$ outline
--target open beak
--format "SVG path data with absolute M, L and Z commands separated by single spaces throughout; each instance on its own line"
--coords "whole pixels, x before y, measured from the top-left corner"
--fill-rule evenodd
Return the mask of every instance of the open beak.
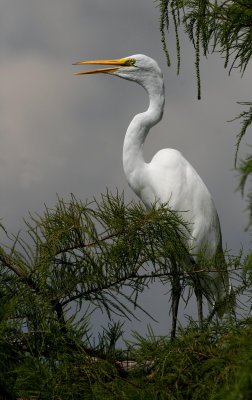
M 94 70 L 91 70 L 83 72 L 74 73 L 74 75 L 94 74 L 95 73 L 107 73 L 111 72 L 116 71 L 122 67 L 130 66 L 134 66 L 134 63 L 132 59 L 128 58 L 123 58 L 125 59 L 105 60 L 85 61 L 81 62 L 77 62 L 72 65 L 84 65 L 88 64 L 97 65 L 114 65 L 117 67 L 102 68 Z

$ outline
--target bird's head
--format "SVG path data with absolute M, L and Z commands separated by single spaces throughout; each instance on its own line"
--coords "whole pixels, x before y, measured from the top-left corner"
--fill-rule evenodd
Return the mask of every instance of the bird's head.
M 75 73 L 75 75 L 84 75 L 89 74 L 104 73 L 120 77 L 124 79 L 130 80 L 138 83 L 147 89 L 150 84 L 153 84 L 153 81 L 158 80 L 158 81 L 163 80 L 161 71 L 156 61 L 149 57 L 141 54 L 137 54 L 124 58 L 120 59 L 106 60 L 86 61 L 80 62 L 75 63 L 74 65 L 84 65 L 88 64 L 99 65 L 107 65 L 108 67 L 104 68 Z

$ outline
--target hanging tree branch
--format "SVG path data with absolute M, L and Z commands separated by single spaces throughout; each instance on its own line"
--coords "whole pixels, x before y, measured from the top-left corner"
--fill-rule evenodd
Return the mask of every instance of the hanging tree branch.
M 200 63 L 200 49 L 202 49 L 204 57 L 209 53 L 217 52 L 225 55 L 225 59 L 224 68 L 229 67 L 229 73 L 235 68 L 239 68 L 242 75 L 244 74 L 252 55 L 252 7 L 250 2 L 239 0 L 222 1 L 200 0 L 159 0 L 160 8 L 160 23 L 161 39 L 164 51 L 166 55 L 168 67 L 170 64 L 170 58 L 167 46 L 166 37 L 166 32 L 170 29 L 169 14 L 173 15 L 174 27 L 176 37 L 177 61 L 180 65 L 180 60 L 179 27 L 183 25 L 186 33 L 195 50 L 195 67 L 197 83 L 197 96 L 199 100 L 201 96 Z M 249 105 L 250 109 L 241 114 L 236 118 L 243 118 L 243 122 L 242 129 L 238 135 L 235 158 L 235 165 L 237 160 L 237 155 L 241 140 L 251 122 L 252 108 L 250 103 L 240 102 L 240 104 Z

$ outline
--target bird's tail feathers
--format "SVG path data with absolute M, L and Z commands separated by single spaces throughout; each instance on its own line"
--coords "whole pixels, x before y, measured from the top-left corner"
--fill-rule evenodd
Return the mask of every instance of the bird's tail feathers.
M 200 279 L 200 283 L 203 290 L 202 291 L 208 302 L 210 314 L 212 315 L 217 314 L 218 317 L 221 318 L 226 314 L 230 314 L 235 307 L 235 293 L 229 280 L 229 275 L 226 262 L 224 253 L 220 244 L 217 252 L 214 257 L 210 258 L 206 258 L 207 251 L 207 247 L 203 249 L 198 255 L 197 263 L 201 265 L 205 265 L 207 271 L 202 273 Z
M 222 318 L 226 314 L 230 314 L 235 307 L 236 303 L 235 297 L 235 293 L 229 281 L 228 272 L 214 273 L 215 276 L 209 280 L 208 294 L 207 299 L 211 310 L 211 314 L 216 313 L 219 318 Z
M 220 297 L 218 295 L 213 305 L 214 309 L 214 310 L 219 318 L 221 318 L 226 314 L 230 314 L 235 307 L 236 303 L 235 293 L 232 287 L 232 285 L 229 285 L 228 291 L 226 292 L 224 296 Z

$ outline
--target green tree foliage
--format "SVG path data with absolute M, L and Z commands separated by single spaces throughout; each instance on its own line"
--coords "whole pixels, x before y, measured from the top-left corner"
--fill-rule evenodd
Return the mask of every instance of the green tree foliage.
M 249 176 L 252 175 L 252 155 L 251 155 L 247 157 L 247 159 L 241 162 L 240 169 L 241 178 L 240 183 L 240 188 L 243 194 L 244 190 L 245 184 Z M 248 225 L 248 229 L 252 227 L 252 188 L 251 188 L 249 193 L 248 194 L 248 203 L 249 215 L 250 217 Z
M 99 202 L 95 200 L 91 203 L 78 201 L 73 195 L 68 204 L 59 198 L 54 209 L 46 208 L 43 215 L 30 215 L 30 220 L 26 222 L 27 232 L 13 236 L 7 236 L 9 245 L 0 247 L 0 293 L 1 299 L 0 322 L 0 377 L 1 399 L 83 399 L 184 398 L 190 398 L 192 392 L 198 393 L 198 398 L 207 392 L 200 379 L 207 381 L 206 370 L 211 378 L 215 373 L 215 364 L 220 365 L 229 363 L 231 351 L 228 344 L 224 362 L 218 352 L 228 341 L 225 334 L 231 335 L 227 327 L 216 325 L 208 318 L 205 322 L 205 330 L 202 334 L 192 320 L 185 331 L 182 330 L 173 344 L 168 337 L 156 338 L 150 327 L 147 339 L 135 334 L 137 342 L 133 345 L 128 342 L 126 351 L 116 349 L 116 343 L 123 333 L 123 322 L 113 322 L 113 315 L 119 315 L 123 318 L 133 318 L 140 293 L 155 280 L 159 280 L 164 284 L 171 282 L 175 274 L 179 276 L 183 287 L 193 286 L 195 275 L 208 272 L 207 264 L 199 271 L 194 271 L 180 262 L 188 256 L 186 240 L 190 233 L 188 227 L 180 217 L 166 205 L 156 210 L 155 206 L 149 211 L 139 204 L 131 203 L 125 205 L 123 196 L 106 194 Z M 94 335 L 91 328 L 92 312 L 97 308 L 107 313 L 110 320 L 94 343 Z M 243 294 L 248 289 L 251 270 L 249 265 L 235 290 Z M 234 371 L 234 366 L 219 379 L 216 388 L 230 380 Z M 240 269 L 240 259 L 230 258 L 229 270 Z M 236 317 L 232 321 L 232 329 L 240 332 L 241 321 L 237 326 Z M 132 370 L 127 367 L 129 357 L 133 366 Z M 202 369 L 201 376 L 196 376 L 199 365 Z M 247 330 L 248 323 L 247 319 L 243 324 Z M 221 333 L 214 336 L 213 329 Z M 154 376 L 149 376 L 154 366 Z
M 138 360 L 138 365 L 144 365 L 148 359 L 156 362 L 151 376 L 146 379 L 146 396 L 149 395 L 151 399 L 225 399 L 234 398 L 249 399 L 252 391 L 251 368 L 251 319 L 240 324 L 234 325 L 224 325 L 213 324 L 207 327 L 200 333 L 197 327 L 191 324 L 185 330 L 181 329 L 180 334 L 176 341 L 171 343 L 164 337 L 156 337 L 150 329 L 147 339 L 135 333 L 136 340 L 132 346 Z
M 8 399 L 16 393 L 23 395 L 27 398 L 84 398 L 81 389 L 76 397 L 71 391 L 75 385 L 91 394 L 90 384 L 94 381 L 103 385 L 105 377 L 115 373 L 115 367 L 101 364 L 100 370 L 90 357 L 103 357 L 106 351 L 109 355 L 122 331 L 118 324 L 109 326 L 104 331 L 97 348 L 90 348 L 91 337 L 89 322 L 93 310 L 99 308 L 110 316 L 112 312 L 130 319 L 134 316 L 134 308 L 138 307 L 137 297 L 155 278 L 165 281 L 172 275 L 179 259 L 187 254 L 185 239 L 188 232 L 186 226 L 178 215 L 164 207 L 147 213 L 143 207 L 135 204 L 125 205 L 122 196 L 107 195 L 103 196 L 101 202 L 94 201 L 93 204 L 79 202 L 73 196 L 68 204 L 59 199 L 55 209 L 46 208 L 43 216 L 30 216 L 30 222 L 26 221 L 27 230 L 26 235 L 8 236 L 9 246 L 0 248 L 0 294 L 1 298 L 0 325 L 0 384 L 4 398 Z
M 160 9 L 161 13 L 160 26 L 162 37 L 163 48 L 167 55 L 168 66 L 170 63 L 170 59 L 166 44 L 165 33 L 169 28 L 170 14 L 173 20 L 176 34 L 177 44 L 178 64 L 180 64 L 180 50 L 178 28 L 182 23 L 187 34 L 195 49 L 195 60 L 198 84 L 198 96 L 200 99 L 200 84 L 199 73 L 200 49 L 205 57 L 210 52 L 217 52 L 224 56 L 224 66 L 229 68 L 229 72 L 234 68 L 239 68 L 242 74 L 244 73 L 251 57 L 252 53 L 252 2 L 243 0 L 218 1 L 206 0 L 160 0 Z

